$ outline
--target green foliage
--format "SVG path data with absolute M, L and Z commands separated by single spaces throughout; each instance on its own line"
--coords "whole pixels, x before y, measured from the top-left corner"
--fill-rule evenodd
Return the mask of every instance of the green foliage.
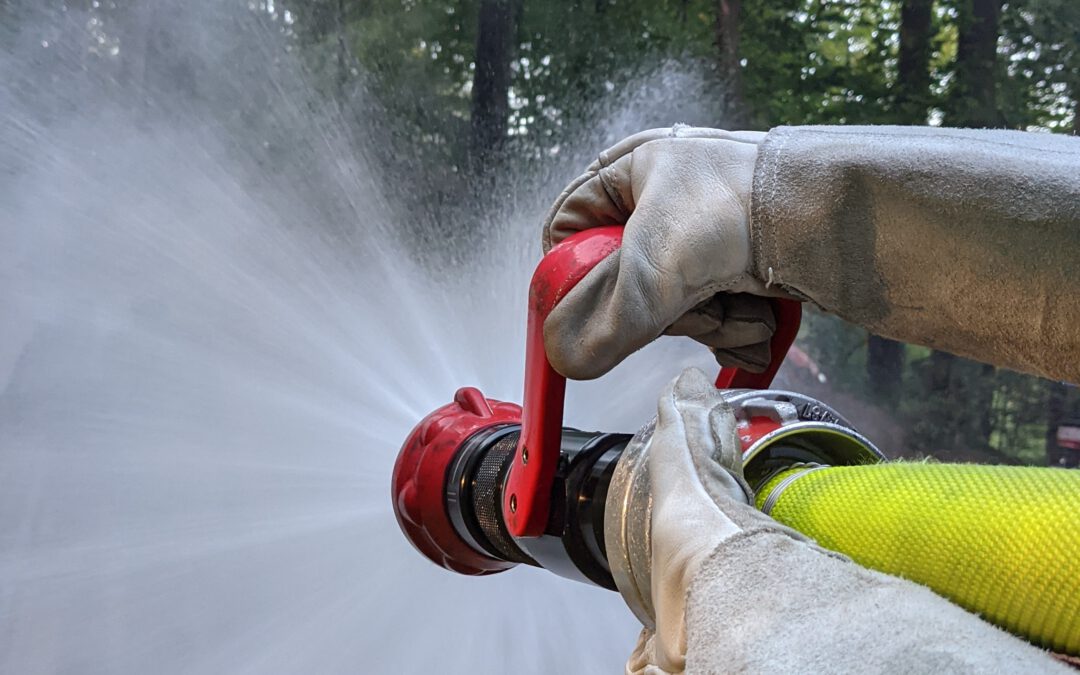
M 809 355 L 827 375 L 830 381 L 842 383 L 844 388 L 853 393 L 867 394 L 867 384 L 864 379 L 867 335 L 865 330 L 846 322 L 835 316 L 812 309 L 804 312 L 800 340 Z
M 1047 423 L 1045 414 L 1048 390 L 1042 380 L 1002 369 L 996 373 L 991 409 L 992 432 L 989 439 L 990 446 L 1001 453 L 1013 456 L 1025 463 L 1045 463 Z
M 1075 133 L 1080 84 L 1080 3 L 1076 0 L 1012 0 L 1002 5 L 994 61 L 960 64 L 960 37 L 975 5 L 969 0 L 935 0 L 929 31 L 917 30 L 930 54 L 928 88 L 924 79 L 898 103 L 900 32 L 905 0 L 763 0 L 742 3 L 738 22 L 741 87 L 733 87 L 718 50 L 717 0 L 521 0 L 511 44 L 508 135 L 515 162 L 550 157 L 617 92 L 651 67 L 671 61 L 692 64 L 708 80 L 699 103 L 722 121 L 734 99 L 755 128 L 784 124 L 864 124 L 919 121 L 1003 122 L 1009 127 Z M 363 133 L 372 128 L 398 141 L 378 161 L 388 182 L 406 181 L 419 161 L 430 184 L 415 192 L 418 206 L 441 214 L 480 196 L 469 162 L 471 96 L 481 0 L 275 0 L 228 3 L 229 11 L 255 11 L 269 29 L 282 31 L 325 96 L 347 113 L 356 96 L 365 98 Z M 1048 432 L 1058 417 L 1080 415 L 1080 395 L 1073 389 L 1065 395 L 1045 381 L 993 369 L 908 344 L 902 393 L 886 405 L 906 424 L 909 447 L 926 453 L 972 450 L 994 460 L 1042 462 Z M 141 77 L 136 58 L 166 73 L 171 87 L 190 87 L 190 97 L 210 94 L 199 90 L 199 63 L 175 63 L 169 58 L 168 35 L 145 35 L 146 13 L 165 11 L 149 0 L 112 0 L 89 4 L 87 26 L 58 20 L 47 57 L 60 57 L 60 45 L 82 59 L 87 52 L 109 70 L 102 86 Z M 802 338 L 806 349 L 827 374 L 832 385 L 870 399 L 876 390 L 867 378 L 867 332 L 831 316 L 808 311 Z M 63 15 L 68 7 L 64 0 L 47 0 L 34 11 Z M 23 20 L 5 2 L 0 4 L 9 32 Z M 992 83 L 958 86 L 958 74 L 974 73 Z M 267 54 L 237 54 L 236 59 L 262 60 Z
M 1080 4 L 1074 0 L 1016 0 L 1002 6 L 996 63 L 966 65 L 993 78 L 993 95 L 957 87 L 959 35 L 972 7 L 966 0 L 937 0 L 930 18 L 928 90 L 910 92 L 902 112 L 897 103 L 901 0 L 762 0 L 742 3 L 740 55 L 743 59 L 741 99 L 754 126 L 764 128 L 780 124 L 867 124 L 926 119 L 936 123 L 966 108 L 1003 120 L 1011 127 L 1074 131 L 1080 83 Z M 728 95 L 719 65 L 715 0 L 524 0 L 517 26 L 508 126 L 518 156 L 547 156 L 616 89 L 633 80 L 643 66 L 672 59 L 699 64 L 716 85 L 708 94 L 720 119 Z M 291 0 L 297 42 L 314 71 L 322 73 L 331 94 L 357 78 L 382 102 L 391 117 L 390 131 L 410 140 L 412 153 L 455 168 L 465 158 L 479 0 Z M 927 452 L 973 451 L 996 461 L 1042 461 L 1048 420 L 1044 410 L 1048 383 L 908 345 L 902 393 L 894 411 L 906 423 L 911 447 Z M 866 332 L 833 317 L 809 311 L 803 335 L 804 344 L 836 386 L 866 397 L 875 390 L 866 380 Z
M 622 87 L 643 63 L 655 62 L 667 57 L 690 58 L 704 56 L 710 49 L 712 17 L 706 2 L 680 2 L 669 0 L 650 2 L 609 0 L 597 2 L 526 2 L 523 15 L 521 51 L 516 65 L 511 133 L 531 136 L 536 144 L 545 148 L 558 143 L 561 130 L 571 126 L 613 90 Z
M 830 3 L 796 0 L 774 0 L 764 6 L 746 12 L 745 35 L 747 66 L 747 92 L 763 124 L 881 123 L 888 120 L 888 106 L 896 59 L 898 20 L 898 5 L 894 2 L 871 2 L 860 0 L 842 0 Z
M 1004 66 L 1002 81 L 1002 100 L 1005 117 L 1009 126 L 1017 128 L 1040 128 L 1055 131 L 1076 133 L 1077 100 L 1080 96 L 1080 4 L 1074 0 L 1020 0 L 1009 5 L 1004 15 L 999 50 Z

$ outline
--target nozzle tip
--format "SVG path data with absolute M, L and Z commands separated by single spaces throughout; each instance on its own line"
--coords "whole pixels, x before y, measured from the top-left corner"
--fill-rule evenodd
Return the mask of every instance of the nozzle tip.
M 394 511 L 402 531 L 413 546 L 436 564 L 463 574 L 489 574 L 507 569 L 515 564 L 492 558 L 471 546 L 459 536 L 451 522 L 445 506 L 447 470 L 466 442 L 478 432 L 495 426 L 521 423 L 521 409 L 518 405 L 488 399 L 475 387 L 463 387 L 455 393 L 453 402 L 438 408 L 420 421 L 403 444 L 394 467 L 392 489 Z

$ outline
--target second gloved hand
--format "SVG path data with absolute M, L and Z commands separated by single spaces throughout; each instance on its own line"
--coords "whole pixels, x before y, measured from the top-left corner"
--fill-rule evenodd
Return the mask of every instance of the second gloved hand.
M 552 365 L 563 374 L 576 379 L 596 378 L 661 334 L 689 336 L 711 347 L 720 363 L 759 372 L 769 364 L 769 340 L 776 325 L 766 296 L 779 294 L 751 274 L 750 203 L 757 149 L 766 134 L 758 132 L 732 132 L 679 126 L 639 133 L 604 151 L 586 172 L 565 189 L 550 211 L 544 226 L 544 252 L 571 234 L 594 227 L 625 224 L 622 248 L 594 268 L 554 309 L 545 323 L 545 342 Z
M 685 617 L 688 588 L 705 560 L 734 538 L 758 532 L 783 533 L 801 541 L 805 538 L 754 509 L 751 493 L 742 476 L 742 454 L 733 410 L 706 376 L 698 369 L 688 369 L 668 385 L 658 401 L 658 416 L 651 435 L 643 431 L 633 443 L 645 443 L 642 470 L 636 473 L 634 494 L 647 495 L 648 508 L 632 509 L 623 524 L 629 541 L 649 543 L 648 555 L 644 558 L 627 555 L 627 582 L 620 586 L 620 592 L 639 613 L 652 614 L 653 628 L 646 628 L 626 667 L 629 673 L 676 673 L 684 670 L 687 646 Z

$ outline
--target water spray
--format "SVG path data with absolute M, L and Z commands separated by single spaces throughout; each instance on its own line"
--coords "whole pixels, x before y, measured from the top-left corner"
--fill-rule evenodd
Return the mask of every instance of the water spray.
M 1080 507 L 1080 473 L 1038 468 L 891 463 L 838 412 L 823 402 L 795 393 L 768 389 L 798 330 L 801 313 L 799 302 L 772 300 L 778 327 L 770 343 L 771 365 L 760 375 L 725 367 L 715 383 L 736 415 L 746 478 L 757 496 L 757 506 L 776 519 L 867 566 L 914 580 L 1030 641 L 1065 653 L 1080 654 L 1080 526 L 1073 516 Z M 423 555 L 442 567 L 468 575 L 494 574 L 521 564 L 542 567 L 562 576 L 618 591 L 640 620 L 651 626 L 653 613 L 647 586 L 650 553 L 639 533 L 648 531 L 647 452 L 651 425 L 637 434 L 588 432 L 562 426 L 565 380 L 549 363 L 543 344 L 543 323 L 554 306 L 597 264 L 621 245 L 621 227 L 608 227 L 578 233 L 552 249 L 539 263 L 530 285 L 523 406 L 486 398 L 477 388 L 459 388 L 452 402 L 426 416 L 406 439 L 394 468 L 392 494 L 396 519 L 407 538 Z

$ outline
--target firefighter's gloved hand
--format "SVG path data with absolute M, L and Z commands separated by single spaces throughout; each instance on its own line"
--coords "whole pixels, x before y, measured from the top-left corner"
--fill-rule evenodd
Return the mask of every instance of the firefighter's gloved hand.
M 1016 673 L 1064 673 L 1068 670 L 1046 653 L 987 624 L 924 587 L 860 567 L 838 554 L 829 552 L 752 508 L 741 474 L 741 451 L 733 412 L 702 372 L 690 369 L 668 386 L 659 400 L 656 426 L 637 435 L 625 451 L 633 464 L 619 547 L 632 542 L 630 555 L 607 548 L 620 591 L 639 616 L 651 618 L 655 630 L 645 629 L 625 668 L 628 674 L 802 672 L 871 673 L 913 672 Z
M 704 373 L 691 367 L 669 384 L 659 399 L 656 426 L 647 447 L 647 477 L 652 505 L 650 522 L 640 524 L 649 528 L 648 536 L 636 540 L 651 541 L 651 572 L 634 578 L 639 587 L 648 586 L 655 615 L 655 631 L 645 629 L 626 667 L 629 673 L 675 673 L 684 670 L 687 644 L 685 618 L 687 591 L 702 563 L 730 538 L 752 531 L 773 530 L 803 538 L 754 509 L 752 494 L 742 475 L 742 454 L 733 411 Z
M 720 363 L 760 373 L 770 363 L 769 342 L 776 325 L 769 302 L 762 295 L 780 295 L 751 273 L 750 212 L 751 191 L 758 146 L 766 135 L 761 132 L 735 132 L 678 126 L 641 132 L 602 152 L 597 160 L 563 192 L 548 213 L 543 232 L 544 251 L 577 231 L 614 224 L 626 225 L 621 249 L 595 267 L 552 311 L 545 323 L 545 343 L 552 366 L 565 375 L 579 380 L 598 377 L 661 334 L 687 335 L 711 347 Z

